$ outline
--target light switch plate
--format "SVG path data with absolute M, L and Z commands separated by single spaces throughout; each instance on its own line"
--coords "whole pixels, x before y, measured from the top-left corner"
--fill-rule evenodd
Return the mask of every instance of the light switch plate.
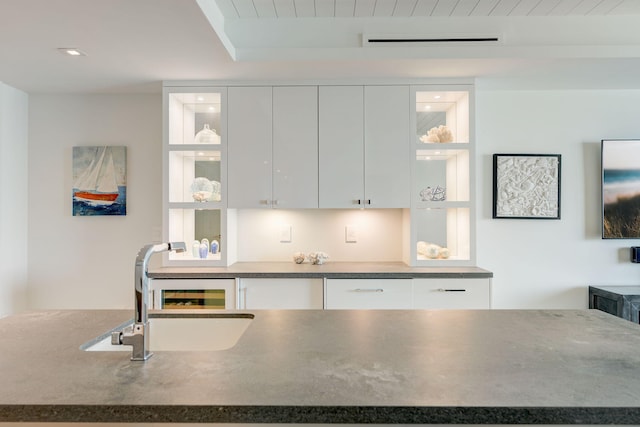
M 287 224 L 285 224 L 281 226 L 280 231 L 280 242 L 285 243 L 290 243 L 292 239 L 292 229 L 291 225 Z
M 345 239 L 346 243 L 356 243 L 357 241 L 357 230 L 355 226 L 351 225 L 347 225 L 345 228 Z

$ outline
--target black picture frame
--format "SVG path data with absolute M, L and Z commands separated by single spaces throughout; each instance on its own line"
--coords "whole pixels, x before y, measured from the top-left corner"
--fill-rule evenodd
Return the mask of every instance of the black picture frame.
M 493 154 L 493 219 L 505 218 L 512 219 L 561 219 L 561 154 Z
M 640 139 L 602 139 L 601 144 L 601 179 L 602 239 L 640 239 Z

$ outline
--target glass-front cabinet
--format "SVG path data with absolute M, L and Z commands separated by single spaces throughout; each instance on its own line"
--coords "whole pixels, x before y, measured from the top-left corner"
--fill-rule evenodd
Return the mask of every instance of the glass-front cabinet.
M 416 266 L 471 265 L 475 262 L 474 250 L 474 202 L 472 182 L 474 154 L 472 112 L 470 107 L 473 103 L 473 86 L 462 85 L 430 86 L 412 86 L 412 101 L 413 111 L 411 119 L 413 133 L 412 156 L 413 160 L 412 173 L 411 246 L 411 264 Z
M 170 252 L 164 256 L 169 265 L 224 265 L 226 261 L 227 240 L 226 235 L 226 166 L 227 160 L 226 137 L 226 88 L 164 87 L 164 172 L 163 199 L 164 209 L 163 228 L 163 239 L 170 241 L 184 241 L 189 249 L 183 253 Z

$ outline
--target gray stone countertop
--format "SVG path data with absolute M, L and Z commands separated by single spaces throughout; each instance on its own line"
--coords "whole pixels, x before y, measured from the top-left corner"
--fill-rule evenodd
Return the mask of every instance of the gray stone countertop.
M 219 352 L 158 352 L 146 362 L 130 362 L 130 352 L 84 352 L 79 346 L 131 318 L 131 311 L 86 310 L 29 312 L 0 319 L 0 422 L 95 422 L 258 423 L 523 424 L 640 424 L 640 326 L 595 310 L 527 311 L 523 310 L 359 311 L 251 311 L 256 316 L 235 347 Z
M 319 278 L 349 278 L 354 279 L 361 278 L 365 279 L 380 278 L 491 278 L 493 273 L 478 267 L 412 267 L 400 262 L 330 262 L 320 265 L 313 265 L 309 263 L 297 264 L 293 262 L 239 262 L 227 267 L 162 267 L 149 270 L 149 277 L 158 279 L 179 278 Z

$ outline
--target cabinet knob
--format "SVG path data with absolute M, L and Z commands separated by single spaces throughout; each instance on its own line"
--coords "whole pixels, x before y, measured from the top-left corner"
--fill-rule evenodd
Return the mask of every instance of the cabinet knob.
M 357 288 L 352 291 L 356 292 L 363 293 L 367 292 L 380 293 L 384 292 L 384 289 L 380 288 Z
M 371 201 L 372 200 L 368 199 L 366 200 L 366 204 L 371 205 Z

